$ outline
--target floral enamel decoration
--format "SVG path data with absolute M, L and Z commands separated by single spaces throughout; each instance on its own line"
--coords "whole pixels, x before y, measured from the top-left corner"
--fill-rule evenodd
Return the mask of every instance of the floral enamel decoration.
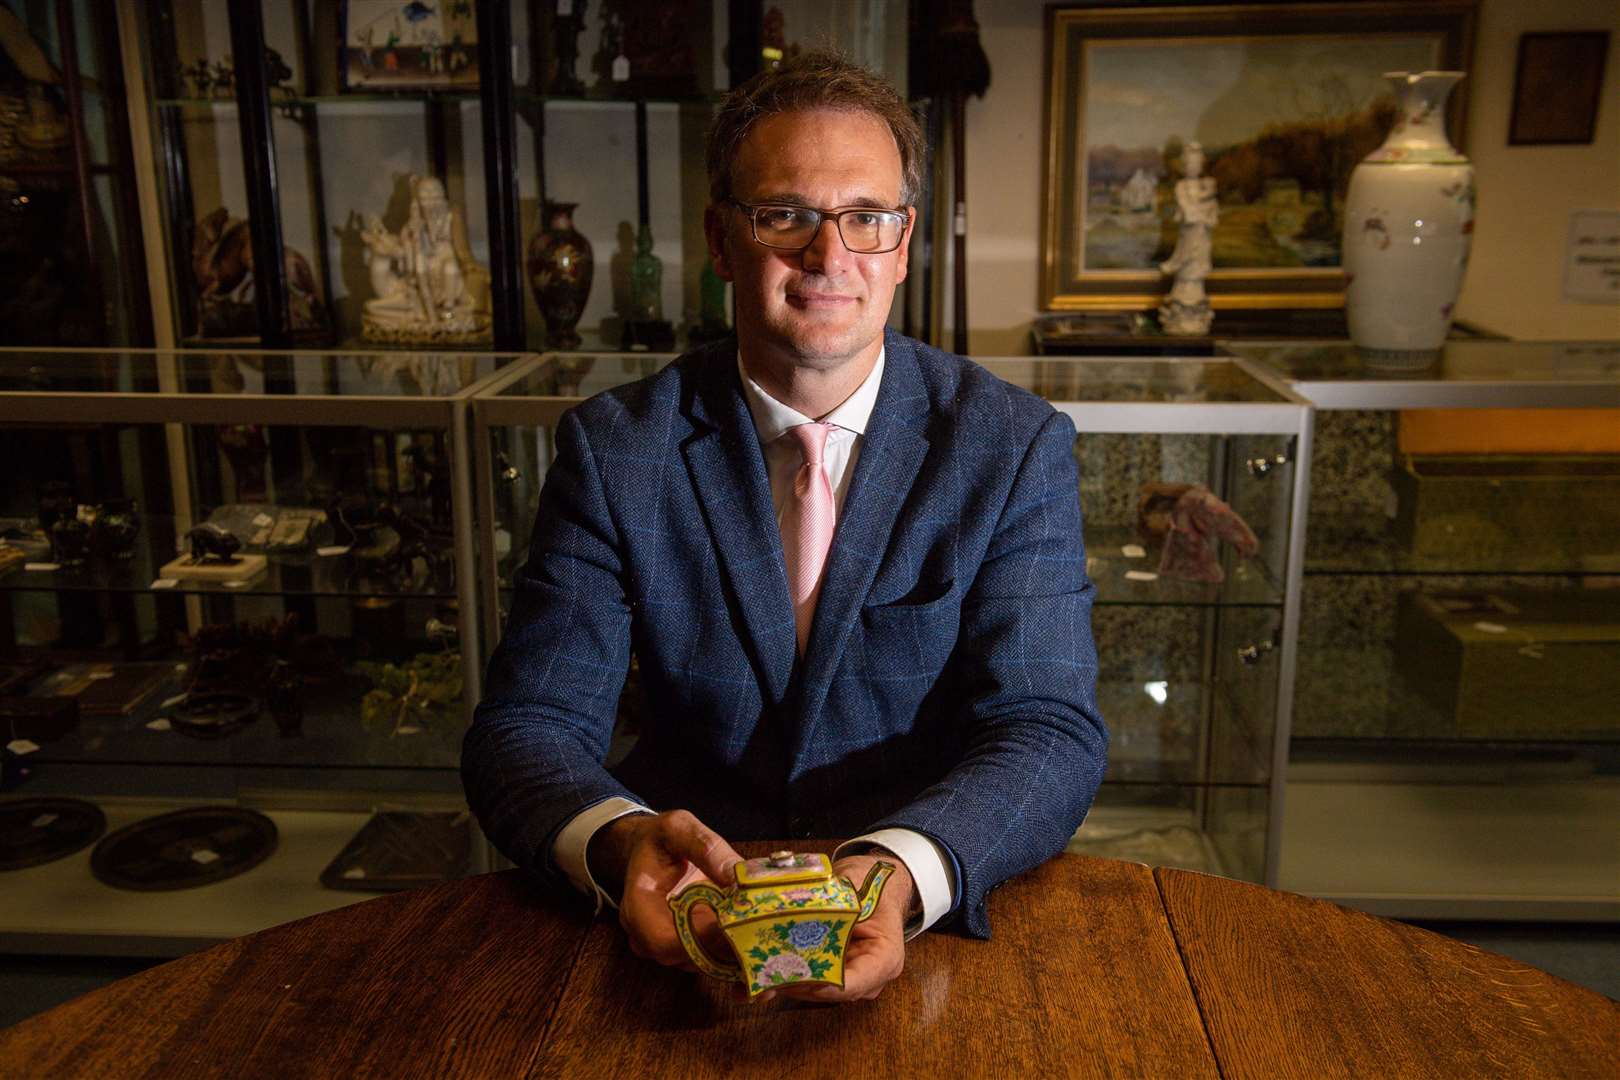
M 843 986 L 843 959 L 852 927 L 874 913 L 884 884 L 894 869 L 892 863 L 877 861 L 858 891 L 847 879 L 834 874 L 827 856 L 780 851 L 763 858 L 746 860 L 737 867 L 735 887 L 723 891 L 704 879 L 694 882 L 669 899 L 680 940 L 697 968 L 718 979 L 746 982 L 750 996 L 781 986 L 802 982 Z M 692 909 L 701 903 L 712 907 L 735 957 L 727 962 L 714 958 L 700 945 L 692 928 Z

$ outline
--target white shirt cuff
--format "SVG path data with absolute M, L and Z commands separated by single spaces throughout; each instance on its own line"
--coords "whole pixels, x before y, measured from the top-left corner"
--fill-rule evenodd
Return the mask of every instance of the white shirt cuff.
M 929 837 L 908 829 L 888 828 L 854 838 L 840 845 L 833 855 L 835 860 L 845 854 L 847 849 L 872 845 L 884 848 L 903 863 L 911 876 L 922 906 L 922 918 L 905 926 L 905 940 L 910 940 L 930 927 L 954 907 L 954 883 L 946 853 Z
M 650 808 L 615 795 L 605 799 L 576 814 L 559 832 L 552 846 L 552 861 L 581 893 L 595 898 L 595 912 L 600 913 L 604 904 L 616 909 L 616 901 L 597 885 L 589 871 L 587 855 L 589 842 L 598 830 L 617 818 L 636 813 L 654 813 Z

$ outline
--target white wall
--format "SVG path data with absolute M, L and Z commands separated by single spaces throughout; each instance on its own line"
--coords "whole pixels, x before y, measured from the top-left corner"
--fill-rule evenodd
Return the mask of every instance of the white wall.
M 1480 203 L 1473 259 L 1457 314 L 1513 337 L 1536 339 L 1620 336 L 1620 307 L 1564 303 L 1561 298 L 1564 246 L 1571 210 L 1620 207 L 1620 4 L 1575 0 L 1482 0 L 1470 84 L 1467 150 L 1476 164 Z M 1041 0 L 979 0 L 975 10 L 994 77 L 985 100 L 971 99 L 967 111 L 968 149 L 970 351 L 979 356 L 1028 352 L 1028 328 L 1038 311 L 1046 41 Z M 1507 147 L 1506 140 L 1519 35 L 1530 30 L 1608 29 L 1612 36 L 1596 139 L 1590 147 Z

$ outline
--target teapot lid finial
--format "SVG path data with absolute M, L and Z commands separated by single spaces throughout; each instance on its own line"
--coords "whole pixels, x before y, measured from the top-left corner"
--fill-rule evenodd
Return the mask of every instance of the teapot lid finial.
M 796 865 L 796 858 L 795 853 L 789 850 L 780 850 L 771 853 L 768 857 L 770 866 L 781 868 L 792 867 Z

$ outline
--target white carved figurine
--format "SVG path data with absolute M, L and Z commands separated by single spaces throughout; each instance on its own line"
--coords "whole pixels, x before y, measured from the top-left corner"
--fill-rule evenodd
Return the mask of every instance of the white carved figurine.
M 361 237 L 368 250 L 371 284 L 377 296 L 365 305 L 363 320 L 364 336 L 371 340 L 404 343 L 443 343 L 474 340 L 488 331 L 488 271 L 473 260 L 462 219 L 447 199 L 443 183 L 435 177 L 411 177 L 408 219 L 396 235 L 389 234 L 375 215 L 367 215 Z
M 1193 141 L 1186 144 L 1181 159 L 1184 177 L 1175 184 L 1176 219 L 1180 224 L 1176 245 L 1170 257 L 1160 265 L 1161 272 L 1175 275 L 1168 300 L 1159 307 L 1161 328 L 1168 334 L 1199 335 L 1208 333 L 1213 314 L 1203 285 L 1212 267 L 1211 236 L 1218 219 L 1215 178 L 1202 176 L 1204 156 L 1200 143 Z

